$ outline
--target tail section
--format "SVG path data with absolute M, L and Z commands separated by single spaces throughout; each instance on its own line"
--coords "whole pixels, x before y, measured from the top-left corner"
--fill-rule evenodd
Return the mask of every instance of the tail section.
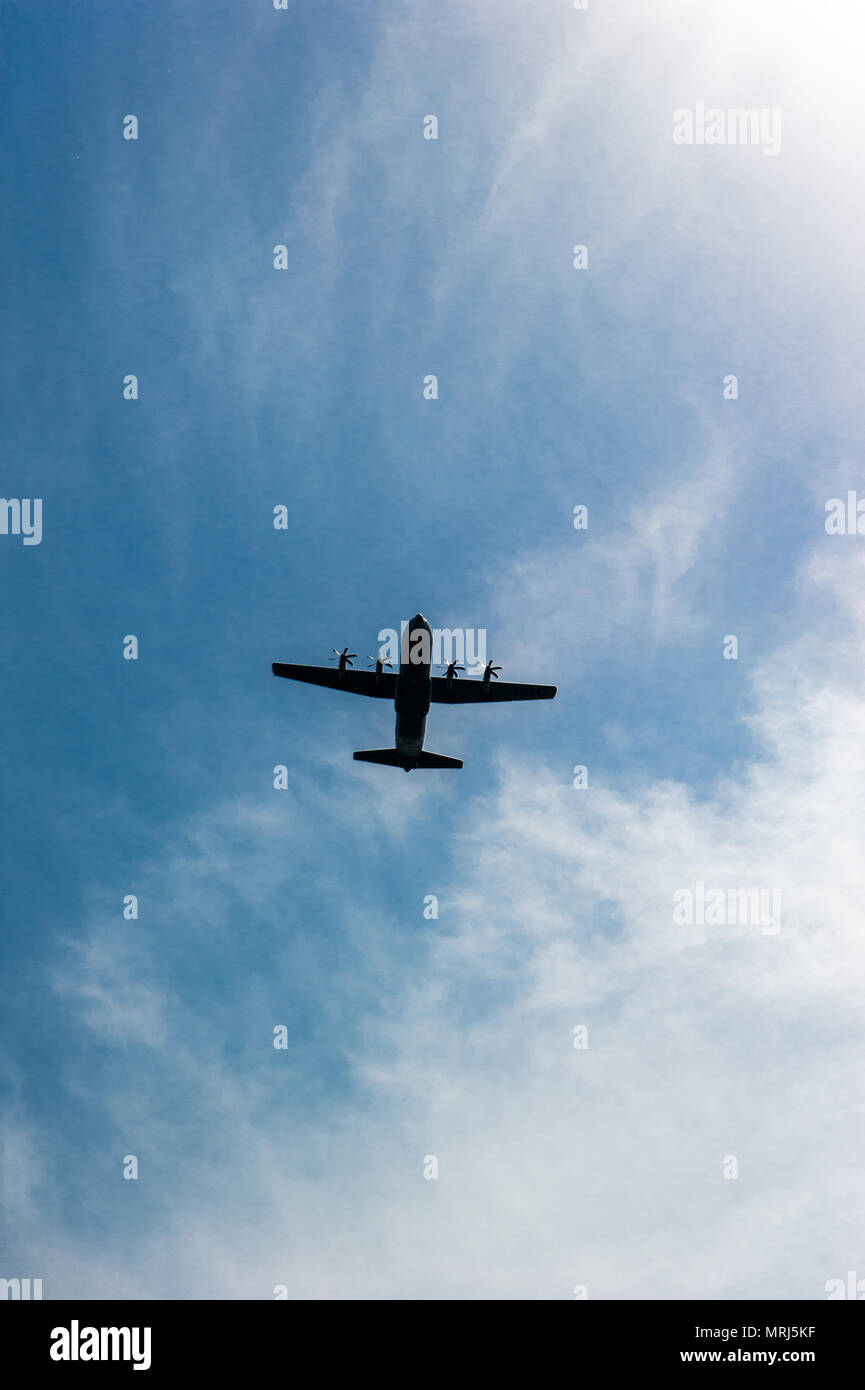
M 417 768 L 447 768 L 460 769 L 464 766 L 462 760 L 424 751 L 413 757 L 406 757 L 394 749 L 354 751 L 354 760 L 385 765 L 402 767 L 407 771 Z

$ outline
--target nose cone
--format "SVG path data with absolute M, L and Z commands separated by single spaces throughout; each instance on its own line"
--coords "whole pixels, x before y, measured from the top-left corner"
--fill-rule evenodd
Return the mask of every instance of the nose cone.
M 429 624 L 421 612 L 418 612 L 412 620 L 411 626 L 414 627 L 416 626 L 429 628 Z

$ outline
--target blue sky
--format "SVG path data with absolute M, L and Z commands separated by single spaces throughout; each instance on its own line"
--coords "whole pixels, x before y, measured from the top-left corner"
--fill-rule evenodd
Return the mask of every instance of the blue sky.
M 3 1276 L 43 1277 L 46 1295 L 266 1297 L 281 1283 L 292 1297 L 569 1297 L 576 1284 L 598 1297 L 821 1297 L 824 1281 L 865 1260 L 850 1214 L 857 1138 L 845 1094 L 862 960 L 856 823 L 861 809 L 861 538 L 825 535 L 824 501 L 865 485 L 861 462 L 860 115 L 844 7 L 768 4 L 642 6 L 334 4 L 49 4 L 3 5 L 3 106 L 12 151 L 0 233 L 6 274 L 2 494 L 43 499 L 43 543 L 0 535 L 3 741 Z M 324 662 L 333 645 L 361 652 L 420 608 L 436 627 L 481 627 L 505 678 L 558 682 L 550 706 L 432 711 L 427 746 L 466 760 L 453 777 L 356 766 L 350 752 L 391 741 L 392 708 L 272 680 L 271 661 Z M 746 928 L 683 939 L 669 918 L 674 888 L 713 880 L 784 888 L 785 928 L 776 942 Z M 674 146 L 672 111 L 698 102 L 782 110 L 782 150 Z M 742 1152 L 740 1184 L 719 1178 L 721 1157 Z M 593 1042 L 584 1057 L 570 1046 L 571 1026 L 587 1022 Z M 140 920 L 121 920 L 123 894 L 140 895 Z M 139 1181 L 121 1179 L 125 1153 L 140 1156 Z M 140 660 L 122 660 L 124 634 L 140 637 Z M 575 763 L 589 766 L 589 791 L 570 787 Z M 125 374 L 139 376 L 140 400 L 121 399 Z M 423 1181 L 424 1155 L 440 1156 L 438 1182 Z M 571 527 L 575 504 L 589 506 L 589 531 Z M 589 269 L 572 269 L 574 244 L 589 246 Z M 272 1027 L 285 1023 L 291 1046 L 273 1051 Z M 289 790 L 272 790 L 277 763 L 289 765 Z M 140 139 L 121 138 L 126 114 L 139 116 Z M 440 897 L 438 921 L 422 918 L 426 893 Z M 722 399 L 725 374 L 738 375 L 739 400 Z M 426 114 L 438 115 L 439 140 L 422 139 Z M 289 269 L 273 270 L 274 245 L 288 246 Z M 426 374 L 438 375 L 439 400 L 423 399 Z M 741 658 L 721 659 L 732 632 Z

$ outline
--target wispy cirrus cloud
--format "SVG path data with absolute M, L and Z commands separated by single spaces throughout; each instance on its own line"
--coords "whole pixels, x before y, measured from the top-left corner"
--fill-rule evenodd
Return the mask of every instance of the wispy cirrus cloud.
M 189 910 L 190 873 L 208 901 L 195 856 L 176 855 L 162 881 L 158 923 L 141 931 L 138 965 L 106 955 L 103 930 L 95 925 L 79 961 L 56 982 L 61 998 L 102 1046 L 103 1112 L 142 1153 L 141 1192 L 158 1212 L 132 1260 L 120 1253 L 119 1231 L 84 1269 L 71 1232 L 60 1238 L 28 1226 L 28 1260 L 44 1270 L 48 1296 L 108 1292 L 267 1298 L 280 1282 L 295 1296 L 570 1298 L 577 1284 L 598 1298 L 822 1297 L 825 1281 L 849 1266 L 861 1237 L 856 1194 L 862 1118 L 857 1095 L 863 976 L 857 825 L 865 794 L 849 755 L 865 734 L 858 655 L 845 636 L 865 618 L 849 555 L 816 559 L 802 585 L 819 584 L 828 601 L 823 624 L 767 654 L 755 673 L 753 718 L 760 754 L 701 798 L 673 780 L 575 790 L 545 770 L 505 757 L 494 786 L 456 819 L 454 859 L 441 869 L 439 919 L 424 922 L 407 954 L 394 913 L 351 904 L 343 914 L 357 946 L 353 964 L 304 981 L 347 1068 L 338 1098 L 309 1091 L 297 1038 L 287 1055 L 271 1048 L 269 1030 L 297 962 L 269 955 L 266 981 L 248 954 L 247 974 L 227 982 L 232 1018 L 248 1019 L 242 1059 L 223 1040 L 203 998 L 169 1001 L 162 955 Z M 275 863 L 275 822 L 239 806 L 219 817 L 220 852 L 202 826 L 190 825 L 188 843 L 236 887 L 255 880 L 250 936 L 293 884 L 293 870 Z M 772 885 L 783 892 L 783 929 L 769 937 L 752 925 L 682 927 L 672 920 L 672 893 L 698 879 L 726 886 Z M 163 1033 L 138 1027 L 142 968 L 166 989 Z M 424 1159 L 437 1157 L 438 1180 L 424 1181 Z M 588 1048 L 573 1047 L 577 1026 L 588 1029 Z M 725 1180 L 722 1167 L 733 1156 L 740 1176 Z M 123 1018 L 132 1031 L 119 1051 Z

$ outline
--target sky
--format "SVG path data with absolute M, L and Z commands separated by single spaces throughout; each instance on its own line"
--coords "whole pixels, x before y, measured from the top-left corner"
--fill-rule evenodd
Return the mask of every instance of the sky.
M 826 501 L 865 493 L 863 355 L 861 16 L 839 1 L 608 3 L 371 0 L 117 3 L 2 0 L 0 101 L 7 156 L 0 222 L 5 291 L 0 493 L 43 501 L 40 544 L 0 533 L 4 824 L 0 845 L 0 1278 L 42 1278 L 44 1298 L 822 1299 L 828 1282 L 865 1269 L 861 1196 L 865 538 L 826 532 Z M 431 711 L 426 747 L 466 761 L 462 772 L 415 772 L 353 763 L 352 751 L 391 743 L 392 707 L 272 679 L 273 660 L 324 664 L 334 647 L 374 654 L 380 632 L 421 610 L 435 628 L 480 628 L 504 678 L 558 684 L 553 703 Z M 673 113 L 698 107 L 780 112 L 780 146 L 675 143 Z M 697 887 L 779 893 L 779 922 L 674 921 L 674 895 Z

